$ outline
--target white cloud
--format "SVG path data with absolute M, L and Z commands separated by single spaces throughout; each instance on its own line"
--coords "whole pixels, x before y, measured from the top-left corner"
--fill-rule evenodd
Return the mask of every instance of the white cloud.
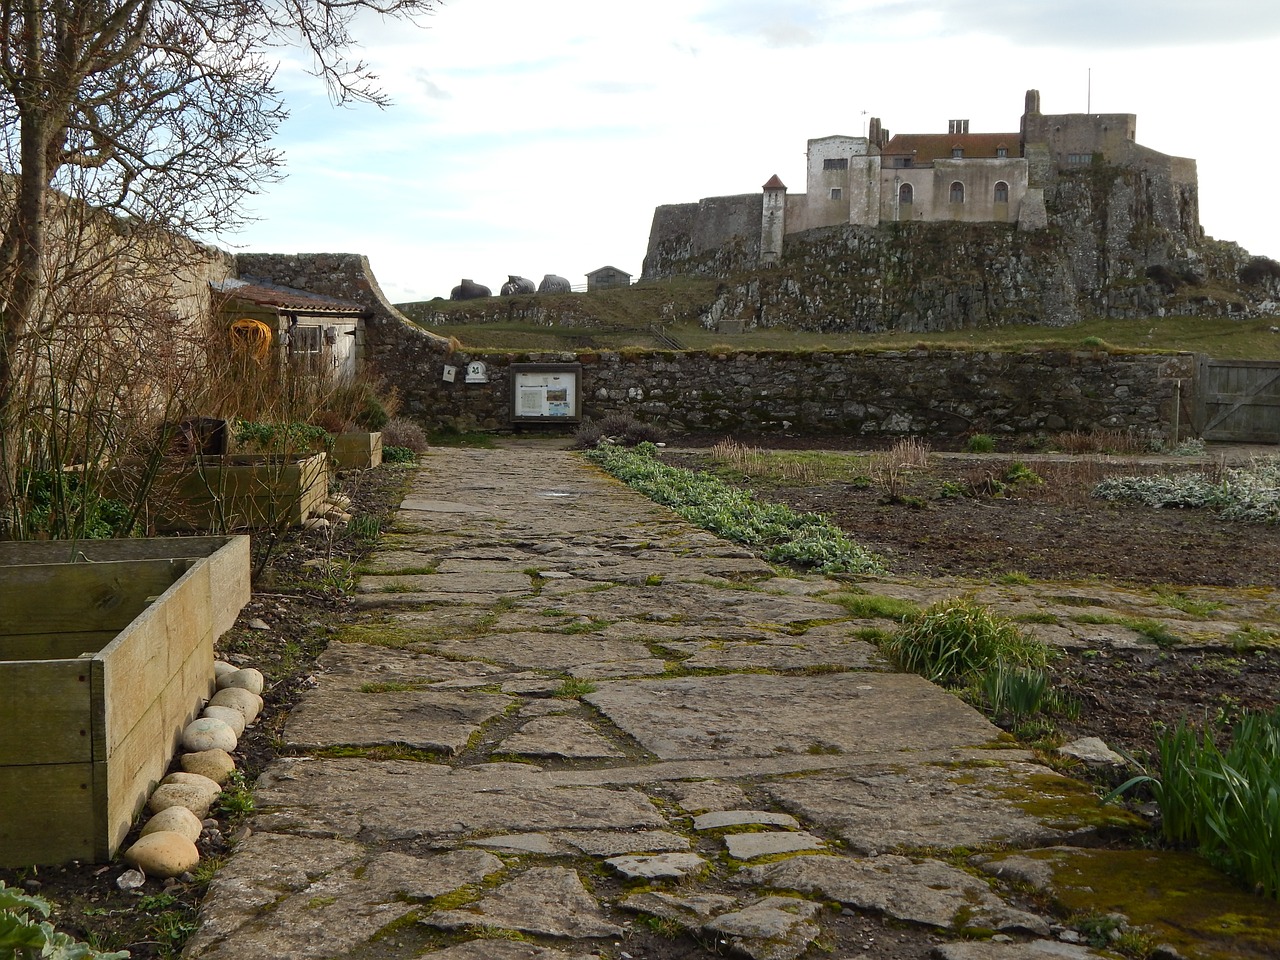
M 293 115 L 282 132 L 290 179 L 256 199 L 261 221 L 230 242 L 257 250 L 367 253 L 384 288 L 396 301 L 443 295 L 464 275 L 496 288 L 508 274 L 560 273 L 581 284 L 586 272 L 608 263 L 639 275 L 655 206 L 756 190 L 775 172 L 794 189 L 803 186 L 806 139 L 836 133 L 861 134 L 871 114 L 895 132 L 945 131 L 948 118 L 969 118 L 973 130 L 1016 131 L 1027 87 L 1040 89 L 1044 111 L 1137 113 L 1139 141 L 1163 152 L 1197 158 L 1201 175 L 1202 220 L 1209 234 L 1238 241 L 1255 252 L 1279 255 L 1280 199 L 1255 180 L 1258 164 L 1280 150 L 1280 134 L 1257 120 L 1255 91 L 1271 90 L 1275 46 L 1262 39 L 1229 43 L 1217 40 L 1195 3 L 1122 4 L 946 0 L 809 0 L 793 4 L 654 0 L 643 7 L 616 7 L 587 0 L 448 0 L 420 31 L 371 19 L 363 51 L 395 102 L 391 109 L 333 109 L 299 62 L 288 62 L 280 75 Z M 1113 37 L 1156 15 L 1174 23 L 1121 44 Z M 1203 41 L 1174 52 L 1147 41 L 1156 34 Z M 1280 15 L 1253 9 L 1257 37 L 1266 37 Z M 1229 0 L 1212 8 L 1215 16 L 1239 21 L 1239 7 Z

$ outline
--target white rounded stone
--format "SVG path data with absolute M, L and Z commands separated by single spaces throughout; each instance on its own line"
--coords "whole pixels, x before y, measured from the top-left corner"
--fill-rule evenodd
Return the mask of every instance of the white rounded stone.
M 219 784 L 224 784 L 236 768 L 234 760 L 226 751 L 218 749 L 208 750 L 183 754 L 179 761 L 184 771 L 203 776 Z
M 202 821 L 190 810 L 182 806 L 172 806 L 160 811 L 150 818 L 141 830 L 141 835 L 146 836 L 159 831 L 175 832 L 181 834 L 193 843 L 198 839 L 203 829 Z
M 159 785 L 148 800 L 148 807 L 154 814 L 175 806 L 184 807 L 202 821 L 207 815 L 220 790 L 212 794 L 203 786 L 177 782 Z
M 261 695 L 264 685 L 264 679 L 261 672 L 253 668 L 244 668 L 220 676 L 217 681 L 218 690 L 232 687 L 245 689 L 256 695 Z
M 215 678 L 219 677 L 225 674 L 234 672 L 241 668 L 224 660 L 214 660 L 214 670 Z
M 169 878 L 194 869 L 199 864 L 199 853 L 193 841 L 179 832 L 160 830 L 142 837 L 124 852 L 124 859 L 150 876 Z
M 235 750 L 238 740 L 234 731 L 225 721 L 210 717 L 200 717 L 188 724 L 183 731 L 181 741 L 184 751 L 197 752 L 212 749 L 222 749 L 229 753 Z
M 230 727 L 238 739 L 245 729 L 245 717 L 242 711 L 234 707 L 228 706 L 207 706 L 202 712 L 202 717 L 222 720 Z
M 241 711 L 245 718 L 246 724 L 251 724 L 256 718 L 262 709 L 263 701 L 261 697 L 245 689 L 236 687 L 228 687 L 216 692 L 209 702 L 208 706 L 221 706 L 232 707 Z

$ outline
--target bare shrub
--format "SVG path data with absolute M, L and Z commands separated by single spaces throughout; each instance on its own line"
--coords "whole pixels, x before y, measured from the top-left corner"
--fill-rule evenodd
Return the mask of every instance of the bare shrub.
M 1050 439 L 1051 445 L 1062 452 L 1072 454 L 1094 454 L 1133 455 L 1151 452 L 1151 439 L 1130 431 L 1109 429 L 1085 432 L 1081 431 L 1072 431 L 1055 434 Z
M 396 417 L 391 419 L 383 426 L 382 437 L 384 446 L 391 446 L 407 448 L 417 453 L 425 452 L 429 446 L 426 433 L 419 424 L 406 418 Z
M 575 430 L 573 447 L 577 449 L 592 449 L 603 440 L 623 446 L 634 446 L 646 442 L 657 443 L 665 440 L 666 432 L 664 428 L 641 420 L 631 414 L 619 411 L 607 414 L 598 420 L 586 419 Z

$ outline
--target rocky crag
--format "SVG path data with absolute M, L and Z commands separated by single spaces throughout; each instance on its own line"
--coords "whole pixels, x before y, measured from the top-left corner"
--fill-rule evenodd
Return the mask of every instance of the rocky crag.
M 1195 185 L 1178 186 L 1156 172 L 1099 164 L 1083 170 L 1056 174 L 1044 187 L 1046 226 L 1026 231 L 1013 224 L 892 223 L 874 227 L 846 226 L 818 228 L 787 236 L 781 259 L 771 266 L 759 267 L 759 239 L 744 233 L 709 245 L 682 228 L 680 218 L 661 208 L 656 216 L 642 277 L 653 280 L 680 275 L 715 277 L 725 281 L 699 321 L 712 330 L 729 321 L 750 327 L 781 327 L 817 331 L 922 332 L 1014 323 L 1069 325 L 1091 317 L 1125 318 L 1173 315 L 1228 315 L 1244 317 L 1280 312 L 1280 264 L 1202 234 Z

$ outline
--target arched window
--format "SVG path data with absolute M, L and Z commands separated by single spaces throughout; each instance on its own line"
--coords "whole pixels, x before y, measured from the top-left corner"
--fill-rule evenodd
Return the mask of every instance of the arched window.
M 949 198 L 951 203 L 963 203 L 965 191 L 963 183 L 956 181 L 951 184 L 950 189 Z
M 994 189 L 994 203 L 1008 203 L 1009 199 L 1009 188 L 1006 182 L 1000 181 L 995 184 Z
M 913 186 L 909 183 L 902 183 L 899 189 L 899 204 L 911 204 L 913 201 Z

